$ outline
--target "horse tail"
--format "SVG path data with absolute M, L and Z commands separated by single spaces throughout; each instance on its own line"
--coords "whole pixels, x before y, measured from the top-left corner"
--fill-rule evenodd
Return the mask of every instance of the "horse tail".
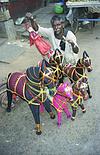
M 12 73 L 9 73 L 7 79 L 7 84 L 6 82 L 7 89 L 9 89 L 8 82 L 10 80 L 8 80 L 11 74 Z

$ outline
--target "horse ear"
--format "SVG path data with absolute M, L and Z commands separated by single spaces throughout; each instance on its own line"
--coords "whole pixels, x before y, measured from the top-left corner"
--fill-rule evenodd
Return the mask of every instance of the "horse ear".
M 44 59 L 43 58 L 41 65 L 41 70 L 43 73 L 46 69 L 46 67 L 50 67 L 50 64 Z
M 62 54 L 60 50 L 58 48 L 55 50 L 55 54 L 60 55 Z
M 89 57 L 86 51 L 84 51 L 83 54 L 83 58 L 88 57 Z
M 57 63 L 62 63 L 63 56 L 60 50 L 58 48 L 55 50 L 54 59 Z
M 55 51 L 53 55 L 54 60 L 57 54 L 58 56 L 59 49 L 57 49 L 59 48 L 55 49 Z
M 56 57 L 58 53 L 58 49 L 57 49 L 53 52 L 55 53 L 51 56 L 53 57 L 50 57 L 49 61 L 50 63 L 56 61 Z

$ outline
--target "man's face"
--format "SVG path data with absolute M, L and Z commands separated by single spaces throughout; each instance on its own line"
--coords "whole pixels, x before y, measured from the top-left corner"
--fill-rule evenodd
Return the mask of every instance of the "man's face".
M 63 33 L 63 25 L 61 21 L 56 20 L 55 22 L 54 20 L 54 23 L 52 25 L 54 32 L 55 36 L 60 35 Z

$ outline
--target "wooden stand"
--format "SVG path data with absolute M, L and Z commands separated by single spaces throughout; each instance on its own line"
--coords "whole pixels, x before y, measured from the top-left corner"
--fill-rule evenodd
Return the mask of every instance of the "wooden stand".
M 8 19 L 10 20 L 2 21 L 0 23 L 0 37 L 7 38 L 10 40 L 16 40 L 16 33 L 13 21 L 12 19 Z

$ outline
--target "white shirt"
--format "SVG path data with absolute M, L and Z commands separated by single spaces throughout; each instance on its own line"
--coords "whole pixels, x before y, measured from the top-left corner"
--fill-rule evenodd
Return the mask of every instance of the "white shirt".
M 55 38 L 53 28 L 46 28 L 39 26 L 38 32 L 43 36 L 46 38 L 48 38 L 50 42 L 52 45 L 53 50 L 57 49 L 58 48 L 62 53 L 64 57 L 63 62 L 65 64 L 71 63 L 71 64 L 75 65 L 77 62 L 79 58 L 78 59 L 78 54 L 73 53 L 72 49 L 71 44 L 67 42 L 67 40 L 72 40 L 75 44 L 76 45 L 78 46 L 76 42 L 76 38 L 74 34 L 70 31 L 67 32 L 66 41 L 66 44 L 65 51 L 62 51 L 60 48 L 60 41 L 62 40 Z

